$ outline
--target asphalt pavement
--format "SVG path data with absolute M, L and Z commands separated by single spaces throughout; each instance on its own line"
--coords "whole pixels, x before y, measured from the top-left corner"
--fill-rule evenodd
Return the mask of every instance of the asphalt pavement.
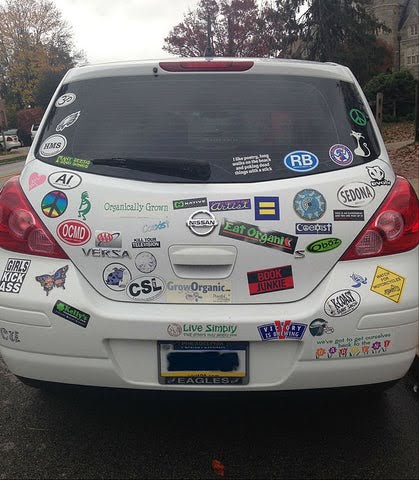
M 375 478 L 418 478 L 418 394 L 414 392 L 413 380 L 408 376 L 379 398 L 367 393 L 299 392 L 281 394 L 255 393 L 207 393 L 151 392 L 82 388 L 69 389 L 47 394 L 22 384 L 8 372 L 0 358 L 0 479 L 19 478 L 220 478 L 211 467 L 214 459 L 224 466 L 224 478 Z

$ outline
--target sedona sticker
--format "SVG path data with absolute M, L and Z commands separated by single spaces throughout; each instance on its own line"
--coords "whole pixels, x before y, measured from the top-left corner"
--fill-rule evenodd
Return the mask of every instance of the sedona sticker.
M 247 275 L 250 295 L 255 295 L 272 292 L 294 288 L 292 269 L 291 265 L 278 267 L 256 271 L 248 272 Z

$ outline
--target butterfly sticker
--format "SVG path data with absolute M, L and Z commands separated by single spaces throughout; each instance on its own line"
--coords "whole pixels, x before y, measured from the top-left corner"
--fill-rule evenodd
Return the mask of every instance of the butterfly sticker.
M 45 274 L 35 277 L 36 281 L 40 283 L 46 293 L 47 296 L 54 287 L 61 288 L 65 289 L 66 273 L 69 268 L 67 264 L 66 266 L 59 268 L 55 273 L 51 275 L 49 274 Z

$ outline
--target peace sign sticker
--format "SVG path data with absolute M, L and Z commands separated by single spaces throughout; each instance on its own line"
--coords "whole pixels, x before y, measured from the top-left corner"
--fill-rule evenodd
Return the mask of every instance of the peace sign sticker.
M 350 111 L 350 116 L 353 122 L 358 125 L 361 126 L 366 126 L 367 122 L 367 118 L 365 114 L 360 110 L 355 108 Z
M 64 192 L 60 191 L 52 191 L 47 194 L 43 197 L 41 204 L 41 208 L 44 214 L 45 215 L 50 218 L 56 218 L 62 215 L 65 211 L 68 205 L 68 201 L 67 197 Z

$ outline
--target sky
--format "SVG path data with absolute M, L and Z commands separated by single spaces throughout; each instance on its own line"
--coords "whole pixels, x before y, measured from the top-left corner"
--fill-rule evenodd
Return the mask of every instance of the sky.
M 89 63 L 95 63 L 142 59 L 163 58 L 171 55 L 162 50 L 164 39 L 173 27 L 182 21 L 189 8 L 194 9 L 199 0 L 54 0 L 63 17 L 72 27 L 76 48 L 84 50 Z

